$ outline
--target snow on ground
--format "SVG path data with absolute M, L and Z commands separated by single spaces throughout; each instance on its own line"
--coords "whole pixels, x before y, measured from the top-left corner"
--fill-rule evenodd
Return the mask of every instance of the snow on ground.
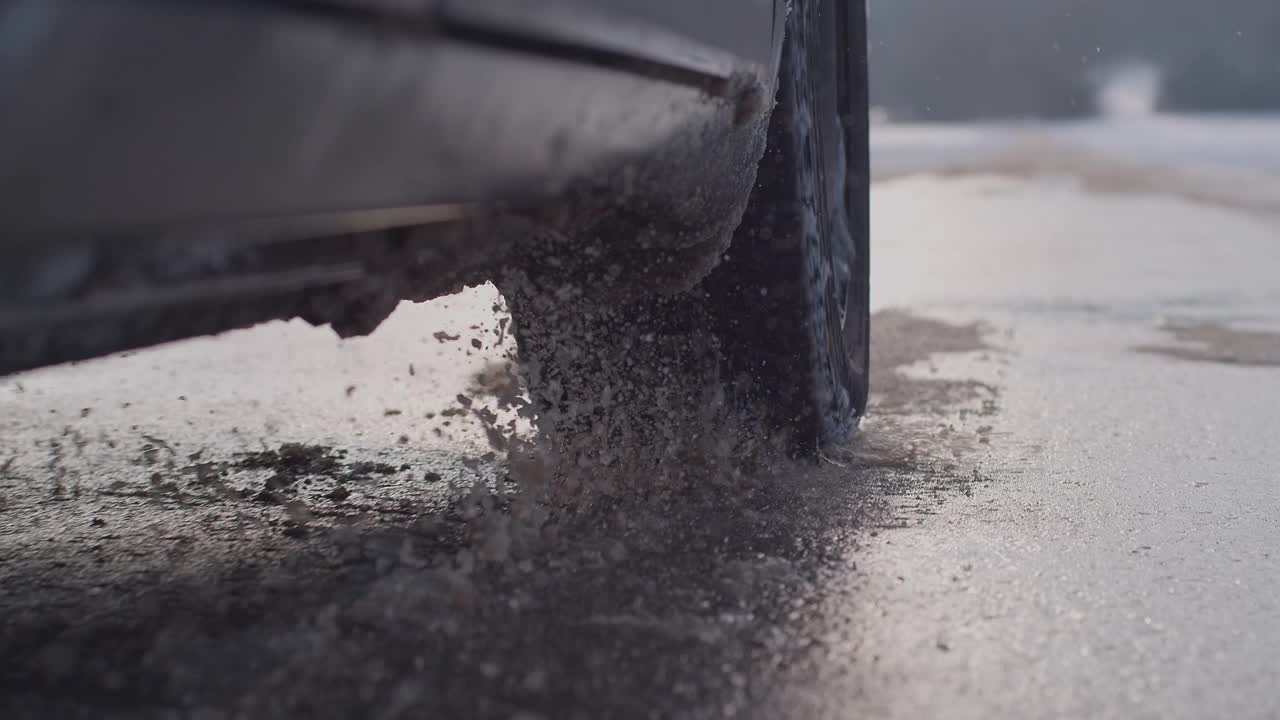
M 1050 123 L 1016 122 L 955 125 L 887 124 L 874 126 L 871 141 L 873 175 L 880 180 L 915 174 L 967 175 L 972 174 L 1067 178 L 1095 190 L 1178 196 L 1195 201 L 1280 218 L 1280 115 L 1139 115 Z

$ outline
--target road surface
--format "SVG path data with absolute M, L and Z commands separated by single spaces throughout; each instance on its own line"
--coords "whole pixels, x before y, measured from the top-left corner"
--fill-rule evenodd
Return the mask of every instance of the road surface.
M 291 322 L 3 379 L 0 391 L 0 718 L 466 717 L 1123 718 L 1280 717 L 1273 653 L 1280 644 L 1279 502 L 1280 338 L 1280 198 L 1257 157 L 1189 151 L 1188 132 L 1212 148 L 1216 120 L 1185 121 L 1181 140 L 1118 158 L 1133 128 L 992 129 L 890 128 L 879 133 L 874 208 L 874 407 L 857 442 L 816 465 L 780 462 L 673 497 L 632 500 L 538 538 L 509 525 L 498 498 L 475 488 L 496 473 L 485 434 L 465 405 L 485 401 L 476 374 L 501 383 L 506 342 L 491 289 L 401 309 L 372 337 L 340 342 L 328 332 Z

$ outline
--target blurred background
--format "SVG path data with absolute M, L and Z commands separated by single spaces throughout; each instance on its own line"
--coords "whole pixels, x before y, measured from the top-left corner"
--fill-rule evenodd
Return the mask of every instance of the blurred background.
M 872 165 L 876 181 L 930 173 L 953 177 L 987 174 L 1024 179 L 1067 179 L 1089 189 L 1170 196 L 1275 218 L 1280 216 L 1280 41 L 1280 2 L 1271 0 L 972 0 L 870 0 L 871 99 L 873 108 Z
M 902 121 L 944 121 L 1025 117 L 1076 117 L 1098 113 L 1133 113 L 1145 111 L 1251 111 L 1280 109 L 1280 2 L 1271 0 L 871 0 L 872 101 L 882 115 Z

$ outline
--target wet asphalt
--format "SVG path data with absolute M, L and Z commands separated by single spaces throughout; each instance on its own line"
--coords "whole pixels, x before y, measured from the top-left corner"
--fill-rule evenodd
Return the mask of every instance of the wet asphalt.
M 1280 382 L 1280 218 L 1263 207 L 1228 206 L 1143 188 L 1102 189 L 1068 178 L 1005 173 L 897 176 L 874 189 L 874 405 L 857 441 L 814 464 L 778 461 L 670 498 L 630 498 L 533 540 L 505 529 L 501 502 L 470 489 L 500 476 L 483 433 L 457 396 L 480 398 L 475 375 L 500 368 L 509 343 L 494 318 L 495 293 L 485 288 L 427 304 L 404 306 L 372 337 L 339 342 L 326 330 L 285 323 L 0 380 L 0 716 L 8 718 L 458 717 L 1125 718 L 1278 717 L 1280 578 L 1277 569 Z

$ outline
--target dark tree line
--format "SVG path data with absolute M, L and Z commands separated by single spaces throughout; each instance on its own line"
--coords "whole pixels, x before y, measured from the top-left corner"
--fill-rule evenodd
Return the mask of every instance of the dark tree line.
M 897 117 L 942 120 L 1019 116 L 1070 116 L 1094 113 L 1097 83 L 1111 67 L 1135 61 L 1150 62 L 1161 69 L 1164 80 L 1159 107 L 1170 110 L 1245 110 L 1280 109 L 1280 0 L 871 0 L 872 101 Z

